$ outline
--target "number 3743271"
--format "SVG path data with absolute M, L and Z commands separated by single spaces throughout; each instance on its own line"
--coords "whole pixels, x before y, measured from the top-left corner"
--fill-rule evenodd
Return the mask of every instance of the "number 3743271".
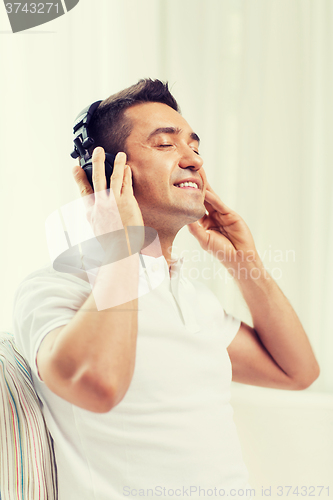
M 53 3 L 26 3 L 17 2 L 13 3 L 5 3 L 6 10 L 8 14 L 16 14 L 20 12 L 24 13 L 37 14 L 50 14 L 51 10 L 55 10 L 58 15 L 59 11 L 59 2 Z

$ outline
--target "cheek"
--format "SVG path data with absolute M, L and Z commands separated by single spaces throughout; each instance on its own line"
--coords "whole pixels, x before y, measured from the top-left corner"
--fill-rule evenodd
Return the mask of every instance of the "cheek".
M 145 172 L 143 168 L 137 167 L 133 168 L 132 175 L 133 192 L 135 197 L 138 199 L 144 199 L 142 198 L 149 199 L 149 194 L 154 192 L 155 188 L 155 183 L 153 178 Z
M 201 167 L 198 173 L 199 173 L 199 174 L 203 181 L 203 185 L 206 186 L 207 182 L 207 179 L 206 174 L 203 168 Z
M 171 169 L 170 164 L 165 161 L 165 158 L 160 158 L 161 154 L 157 151 L 151 150 L 141 150 L 139 159 L 128 161 L 132 171 L 133 187 L 134 194 L 137 198 L 144 199 L 142 198 L 149 199 L 149 196 L 154 197 L 159 197 L 162 192 L 165 193 L 170 184 L 170 173 Z
M 141 168 L 136 164 L 135 166 L 131 165 L 132 175 L 132 179 L 133 193 L 135 197 L 139 200 L 147 190 L 147 181 L 144 176 Z
M 148 188 L 151 186 L 163 185 L 167 181 L 169 174 L 168 168 L 160 162 L 156 161 L 152 162 L 150 157 L 150 161 L 146 160 L 143 157 L 140 161 L 131 166 L 132 172 L 133 181 L 138 185 L 144 185 Z

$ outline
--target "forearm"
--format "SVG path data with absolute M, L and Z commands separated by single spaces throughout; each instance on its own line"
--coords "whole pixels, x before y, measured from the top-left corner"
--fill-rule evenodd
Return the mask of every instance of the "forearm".
M 238 284 L 251 313 L 254 328 L 262 343 L 278 365 L 291 379 L 306 385 L 307 381 L 311 382 L 319 375 L 319 367 L 314 355 L 308 338 L 293 308 L 276 283 L 264 267 L 258 255 L 254 262 L 243 262 L 238 265 L 238 271 L 242 268 L 241 272 L 234 272 Z
M 124 259 L 111 266 L 102 266 L 99 271 L 91 294 L 70 322 L 62 329 L 53 346 L 52 353 L 54 364 L 64 379 L 78 387 L 82 381 L 84 386 L 91 386 L 98 392 L 111 394 L 116 405 L 123 396 L 127 390 L 133 375 L 135 362 L 137 330 L 138 302 L 139 256 L 136 254 L 127 259 Z M 120 305 L 110 307 L 103 306 L 110 304 L 114 304 L 116 299 Z

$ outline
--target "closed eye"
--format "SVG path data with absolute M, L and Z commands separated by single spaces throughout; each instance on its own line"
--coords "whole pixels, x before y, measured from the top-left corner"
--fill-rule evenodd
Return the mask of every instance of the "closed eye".
M 171 147 L 174 145 L 172 144 L 161 144 L 156 147 L 158 147 L 162 148 Z M 193 149 L 192 149 L 196 154 L 200 156 L 200 154 L 197 150 Z

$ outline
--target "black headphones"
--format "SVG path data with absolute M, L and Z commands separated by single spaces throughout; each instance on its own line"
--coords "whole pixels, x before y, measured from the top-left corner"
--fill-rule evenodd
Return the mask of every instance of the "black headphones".
M 93 189 L 92 174 L 92 157 L 88 150 L 94 143 L 94 139 L 89 136 L 89 124 L 94 113 L 102 101 L 98 101 L 83 109 L 76 118 L 73 126 L 74 140 L 74 150 L 71 154 L 71 157 L 75 159 L 80 156 L 80 163 L 81 167 L 85 172 L 88 180 Z M 110 189 L 110 178 L 112 174 L 115 157 L 113 154 L 105 152 L 105 172 L 107 183 L 107 188 Z

